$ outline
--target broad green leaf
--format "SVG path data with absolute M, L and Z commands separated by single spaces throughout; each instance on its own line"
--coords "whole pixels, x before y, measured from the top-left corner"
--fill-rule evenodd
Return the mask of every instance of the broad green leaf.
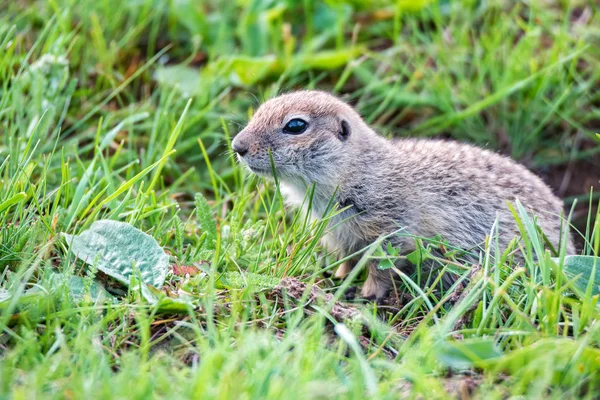
M 187 302 L 177 299 L 175 299 L 165 296 L 158 301 L 158 312 L 163 313 L 171 314 L 175 313 L 179 314 L 183 314 L 187 313 L 191 309 L 193 309 L 193 305 L 191 303 Z
M 437 346 L 436 351 L 437 357 L 440 362 L 448 367 L 459 369 L 466 369 L 477 365 L 482 361 L 494 359 L 502 356 L 502 352 L 496 345 L 493 339 L 489 338 L 478 338 L 474 339 L 469 339 L 461 341 L 449 341 L 441 343 Z
M 586 291 L 587 287 L 590 282 L 592 283 L 592 295 L 600 294 L 600 258 L 593 256 L 584 256 L 575 255 L 571 256 L 566 256 L 564 260 L 564 270 L 568 277 L 579 277 L 575 282 L 580 287 L 582 291 Z M 559 263 L 559 258 L 553 258 L 553 261 Z
M 168 256 L 158 244 L 155 239 L 127 223 L 108 220 L 101 220 L 93 223 L 90 228 L 79 235 L 64 235 L 73 253 L 81 260 L 128 286 L 132 278 L 139 277 L 143 283 L 159 288 L 163 285 L 169 267 Z
M 157 312 L 171 314 L 173 313 L 184 314 L 193 309 L 194 307 L 192 301 L 188 299 L 172 298 L 165 295 L 157 299 Z
M 114 297 L 109 293 L 96 281 L 92 281 L 88 286 L 83 278 L 78 276 L 73 275 L 69 279 L 68 283 L 71 296 L 76 301 L 81 301 L 87 298 L 92 301 L 101 301 L 105 299 L 110 299 Z
M 177 65 L 173 66 L 165 66 L 157 68 L 155 72 L 154 77 L 159 83 L 169 87 L 178 88 L 183 93 L 190 95 L 196 95 L 201 94 L 202 89 L 200 72 L 196 69 L 182 65 Z
M 64 275 L 53 273 L 50 277 L 50 283 L 55 287 L 60 287 L 61 283 L 67 285 L 70 295 L 74 301 L 79 302 L 85 300 L 86 298 L 94 302 L 114 298 L 111 294 L 107 292 L 101 284 L 94 280 L 93 280 L 88 284 L 85 279 L 79 276 L 73 275 L 64 276 Z
M 268 56 L 260 57 L 251 57 L 239 56 L 231 59 L 230 64 L 231 72 L 230 79 L 234 84 L 251 85 L 261 80 L 271 73 L 279 72 L 283 72 L 283 67 L 276 57 L 272 55 Z
M 311 69 L 330 70 L 342 67 L 366 51 L 362 48 L 356 47 L 354 48 L 340 50 L 324 51 L 297 56 L 294 62 L 297 66 L 306 69 Z
M 176 297 L 170 297 L 162 291 L 161 291 L 151 286 L 146 287 L 142 287 L 142 294 L 148 302 L 156 307 L 156 311 L 162 313 L 178 313 L 183 314 L 194 308 L 194 302 L 195 298 L 186 294 L 181 294 Z
M 17 204 L 21 201 L 27 198 L 27 194 L 24 192 L 20 192 L 11 197 L 0 204 L 0 212 L 2 212 L 11 207 Z
M 206 19 L 206 13 L 203 11 L 201 3 L 193 0 L 175 0 L 171 6 L 172 12 L 177 21 L 181 23 L 184 26 L 193 34 L 204 36 L 208 28 L 208 25 Z
M 155 73 L 154 78 L 160 83 L 169 87 L 176 87 L 182 92 L 191 95 L 205 95 L 206 83 L 209 79 L 213 81 L 219 77 L 224 79 L 230 84 L 237 86 L 249 86 L 257 83 L 271 76 L 281 75 L 285 71 L 290 68 L 301 70 L 311 69 L 324 70 L 330 70 L 342 67 L 365 52 L 364 47 L 354 47 L 349 49 L 337 50 L 329 50 L 300 54 L 288 59 L 271 55 L 257 57 L 245 56 L 235 56 L 217 59 L 204 66 L 202 71 L 182 65 L 159 67 Z

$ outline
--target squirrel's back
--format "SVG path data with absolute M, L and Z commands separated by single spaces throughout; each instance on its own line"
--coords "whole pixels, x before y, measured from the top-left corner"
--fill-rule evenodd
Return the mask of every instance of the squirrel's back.
M 540 178 L 521 165 L 506 157 L 478 147 L 451 141 L 424 139 L 396 139 L 390 141 L 386 152 L 379 151 L 383 162 L 375 161 L 372 154 L 362 162 L 363 166 L 355 167 L 359 179 L 371 186 L 365 193 L 371 193 L 371 204 L 384 204 L 384 208 L 395 209 L 393 203 L 401 205 L 401 209 L 392 211 L 403 215 L 412 233 L 421 236 L 430 236 L 438 234 L 464 246 L 483 241 L 497 218 L 508 240 L 519 234 L 518 226 L 506 202 L 514 203 L 518 200 L 527 210 L 535 213 L 538 224 L 555 247 L 560 242 L 561 224 L 563 233 L 567 223 L 561 219 L 563 204 Z M 573 252 L 574 248 L 569 241 L 568 252 Z M 390 203 L 390 197 L 398 200 Z M 386 214 L 383 218 L 393 217 Z

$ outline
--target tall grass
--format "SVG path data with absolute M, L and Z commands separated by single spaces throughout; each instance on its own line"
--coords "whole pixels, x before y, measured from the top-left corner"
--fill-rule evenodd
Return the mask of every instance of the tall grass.
M 325 88 L 346 97 L 383 135 L 446 136 L 506 152 L 547 178 L 569 173 L 574 183 L 564 192 L 579 200 L 578 228 L 584 253 L 598 257 L 600 233 L 596 193 L 588 190 L 598 163 L 598 6 L 592 2 L 380 2 L 256 1 L 251 2 L 73 1 L 53 0 L 48 2 L 7 2 L 0 7 L 0 392 L 7 397 L 95 397 L 346 398 L 451 397 L 595 397 L 600 389 L 598 295 L 580 289 L 564 269 L 564 249 L 558 261 L 543 251 L 543 238 L 528 215 L 515 206 L 514 213 L 524 230 L 520 248 L 528 262 L 515 268 L 497 255 L 493 230 L 479 265 L 463 265 L 459 258 L 443 264 L 465 276 L 451 290 L 422 289 L 407 276 L 394 301 L 383 304 L 356 301 L 332 303 L 365 276 L 357 270 L 357 282 L 336 280 L 329 276 L 337 261 L 318 245 L 327 228 L 327 217 L 313 224 L 300 213 L 286 212 L 276 184 L 245 176 L 230 155 L 229 141 L 263 98 L 294 88 Z M 92 297 L 75 298 L 56 275 L 71 273 L 81 277 L 88 290 L 96 278 L 110 287 L 106 277 L 74 261 L 60 233 L 78 234 L 101 218 L 128 222 L 150 234 L 170 253 L 172 264 L 192 274 L 171 273 L 165 291 L 170 297 L 190 300 L 185 312 L 149 304 L 135 291 L 112 286 L 117 301 L 94 301 Z M 296 298 L 273 286 L 280 283 L 319 287 Z M 377 256 L 375 246 L 364 250 L 363 261 Z M 355 317 L 344 321 L 339 318 L 340 307 Z M 440 245 L 426 240 L 423 247 Z

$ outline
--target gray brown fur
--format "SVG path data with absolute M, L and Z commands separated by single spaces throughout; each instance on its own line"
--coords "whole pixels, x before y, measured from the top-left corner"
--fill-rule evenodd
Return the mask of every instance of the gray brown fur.
M 299 91 L 280 96 L 263 103 L 248 124 L 234 139 L 233 146 L 239 157 L 255 174 L 272 177 L 270 152 L 286 199 L 293 205 L 302 206 L 307 189 L 315 184 L 312 213 L 314 218 L 320 218 L 335 195 L 337 203 L 351 206 L 335 217 L 331 224 L 333 228 L 323 240 L 324 245 L 343 257 L 366 247 L 381 236 L 402 229 L 405 234 L 426 237 L 440 235 L 452 245 L 465 249 L 481 248 L 497 217 L 500 229 L 500 246 L 505 248 L 511 240 L 520 233 L 505 202 L 518 200 L 537 215 L 539 225 L 555 247 L 560 241 L 562 203 L 540 178 L 510 159 L 483 149 L 450 141 L 415 139 L 388 140 L 374 132 L 350 106 L 328 93 L 316 91 Z M 383 297 L 391 285 L 390 271 L 380 271 L 374 262 L 369 268 L 369 276 L 361 292 L 364 297 Z M 282 133 L 283 127 L 291 118 L 302 118 L 309 122 L 309 129 L 299 136 Z M 414 239 L 399 234 L 389 240 L 404 253 L 414 250 Z M 354 266 L 351 261 L 342 265 L 337 274 L 342 277 Z M 340 135 L 343 120 L 351 128 L 347 138 Z M 568 242 L 567 253 L 574 253 L 573 243 Z

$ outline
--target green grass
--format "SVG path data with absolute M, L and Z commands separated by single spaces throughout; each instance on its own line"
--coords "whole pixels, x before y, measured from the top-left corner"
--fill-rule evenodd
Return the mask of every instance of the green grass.
M 600 390 L 600 309 L 597 295 L 577 289 L 561 265 L 539 250 L 544 240 L 524 213 L 515 212 L 522 225 L 527 264 L 516 269 L 486 254 L 467 280 L 446 292 L 406 284 L 398 287 L 398 301 L 380 305 L 357 301 L 332 305 L 352 282 L 329 278 L 336 262 L 318 245 L 327 221 L 312 224 L 299 213 L 285 212 L 275 184 L 247 177 L 230 156 L 229 142 L 263 99 L 294 88 L 319 88 L 335 92 L 353 103 L 369 123 L 388 136 L 441 136 L 469 142 L 509 154 L 541 175 L 568 203 L 582 253 L 598 256 L 600 240 L 597 191 L 600 147 L 600 10 L 596 2 L 420 1 L 192 1 L 71 1 L 1 2 L 0 7 L 0 392 L 3 398 L 169 397 L 262 398 L 326 398 L 471 397 L 595 398 Z M 185 299 L 188 305 L 174 314 L 165 303 L 149 305 L 136 290 L 112 285 L 105 276 L 72 259 L 61 233 L 79 234 L 100 218 L 127 222 L 153 236 L 171 256 L 171 264 L 202 272 L 192 276 L 170 274 L 164 291 L 169 297 Z M 96 278 L 118 295 L 115 303 L 72 298 L 68 286 L 57 283 L 55 273 L 79 275 L 87 288 Z M 322 295 L 288 296 L 273 287 L 285 277 L 297 279 L 296 285 L 317 285 Z M 356 316 L 340 325 L 340 311 Z M 469 269 L 457 259 L 447 268 Z M 492 231 L 488 251 L 496 246 Z M 372 246 L 365 257 L 378 255 Z

